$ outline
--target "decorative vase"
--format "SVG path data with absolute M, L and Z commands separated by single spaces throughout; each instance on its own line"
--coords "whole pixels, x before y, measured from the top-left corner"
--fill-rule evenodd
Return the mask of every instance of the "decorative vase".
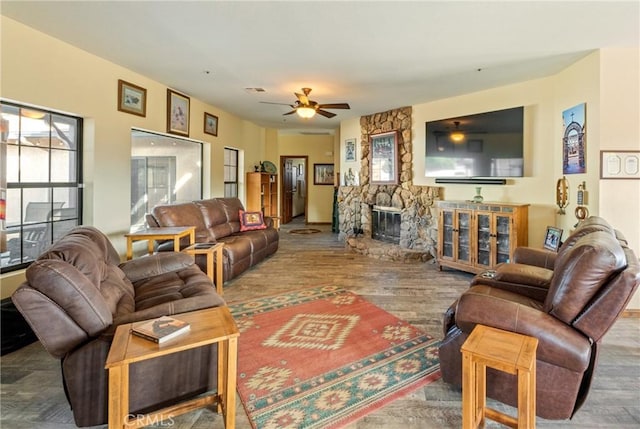
M 477 203 L 481 203 L 483 202 L 483 198 L 481 194 L 481 187 L 476 187 L 476 194 L 473 198 L 473 202 Z

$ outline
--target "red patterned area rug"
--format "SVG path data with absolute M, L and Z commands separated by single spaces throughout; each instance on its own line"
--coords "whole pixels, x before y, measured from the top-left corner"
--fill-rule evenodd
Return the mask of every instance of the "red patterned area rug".
M 238 392 L 253 427 L 259 429 L 312 428 L 339 428 L 440 377 L 438 351 L 439 342 L 410 325 L 352 293 L 336 287 L 318 287 L 229 305 L 240 330 L 238 360 Z

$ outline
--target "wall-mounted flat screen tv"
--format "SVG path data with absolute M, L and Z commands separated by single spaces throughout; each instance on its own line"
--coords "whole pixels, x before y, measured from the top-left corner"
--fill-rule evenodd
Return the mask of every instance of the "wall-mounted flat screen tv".
M 426 123 L 426 148 L 425 177 L 450 178 L 499 177 L 522 177 L 524 172 L 523 145 L 523 124 L 524 106 L 496 111 L 427 122 Z

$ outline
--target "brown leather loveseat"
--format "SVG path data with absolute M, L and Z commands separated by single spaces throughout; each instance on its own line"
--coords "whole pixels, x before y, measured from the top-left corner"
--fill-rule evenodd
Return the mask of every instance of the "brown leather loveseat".
M 64 387 L 77 426 L 92 426 L 106 423 L 108 415 L 108 374 L 104 367 L 116 327 L 121 324 L 201 309 L 225 305 L 224 301 L 216 292 L 209 278 L 195 265 L 191 256 L 180 253 L 164 253 L 120 263 L 118 254 L 106 236 L 94 227 L 76 227 L 57 241 L 26 269 L 26 281 L 12 295 L 13 302 L 29 324 L 46 350 L 61 361 Z M 216 347 L 211 345 L 133 364 L 130 369 L 130 408 L 134 414 L 158 408 L 217 388 L 211 381 L 216 379 Z
M 536 414 L 542 418 L 558 420 L 570 418 L 580 407 L 586 399 L 597 363 L 600 341 L 623 311 L 640 283 L 640 265 L 637 257 L 619 233 L 606 224 L 592 227 L 602 219 L 592 219 L 584 226 L 589 230 L 576 230 L 577 237 L 569 237 L 552 263 L 543 268 L 534 265 L 514 267 L 507 264 L 496 269 L 510 275 L 504 282 L 483 279 L 482 274 L 475 277 L 470 288 L 461 295 L 445 314 L 444 327 L 445 337 L 439 349 L 442 375 L 445 382 L 460 386 L 462 366 L 460 348 L 477 323 L 538 338 Z M 514 376 L 487 369 L 487 395 L 508 405 L 517 406 L 517 383 Z M 524 282 L 519 286 L 517 273 Z M 531 275 L 529 269 L 540 276 Z
M 276 252 L 279 244 L 279 233 L 274 227 L 271 218 L 264 218 L 266 228 L 241 231 L 240 210 L 245 210 L 239 198 L 216 198 L 177 204 L 155 206 L 147 217 L 147 222 L 150 227 L 196 226 L 196 243 L 210 243 L 221 242 L 225 244 L 223 252 L 224 282 L 232 279 Z M 206 273 L 206 260 L 202 255 L 197 255 L 196 262 Z M 170 250 L 172 246 L 160 245 L 158 250 Z

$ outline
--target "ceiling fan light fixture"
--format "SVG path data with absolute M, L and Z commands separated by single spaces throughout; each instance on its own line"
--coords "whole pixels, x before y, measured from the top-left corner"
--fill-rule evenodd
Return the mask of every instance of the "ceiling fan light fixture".
M 455 142 L 459 142 L 463 140 L 465 136 L 464 135 L 462 132 L 458 131 L 455 131 L 450 134 L 451 141 L 452 140 Z
M 311 107 L 307 107 L 303 106 L 304 107 L 299 107 L 296 109 L 296 113 L 302 118 L 304 119 L 308 119 L 312 118 L 315 114 L 316 113 L 315 109 Z

